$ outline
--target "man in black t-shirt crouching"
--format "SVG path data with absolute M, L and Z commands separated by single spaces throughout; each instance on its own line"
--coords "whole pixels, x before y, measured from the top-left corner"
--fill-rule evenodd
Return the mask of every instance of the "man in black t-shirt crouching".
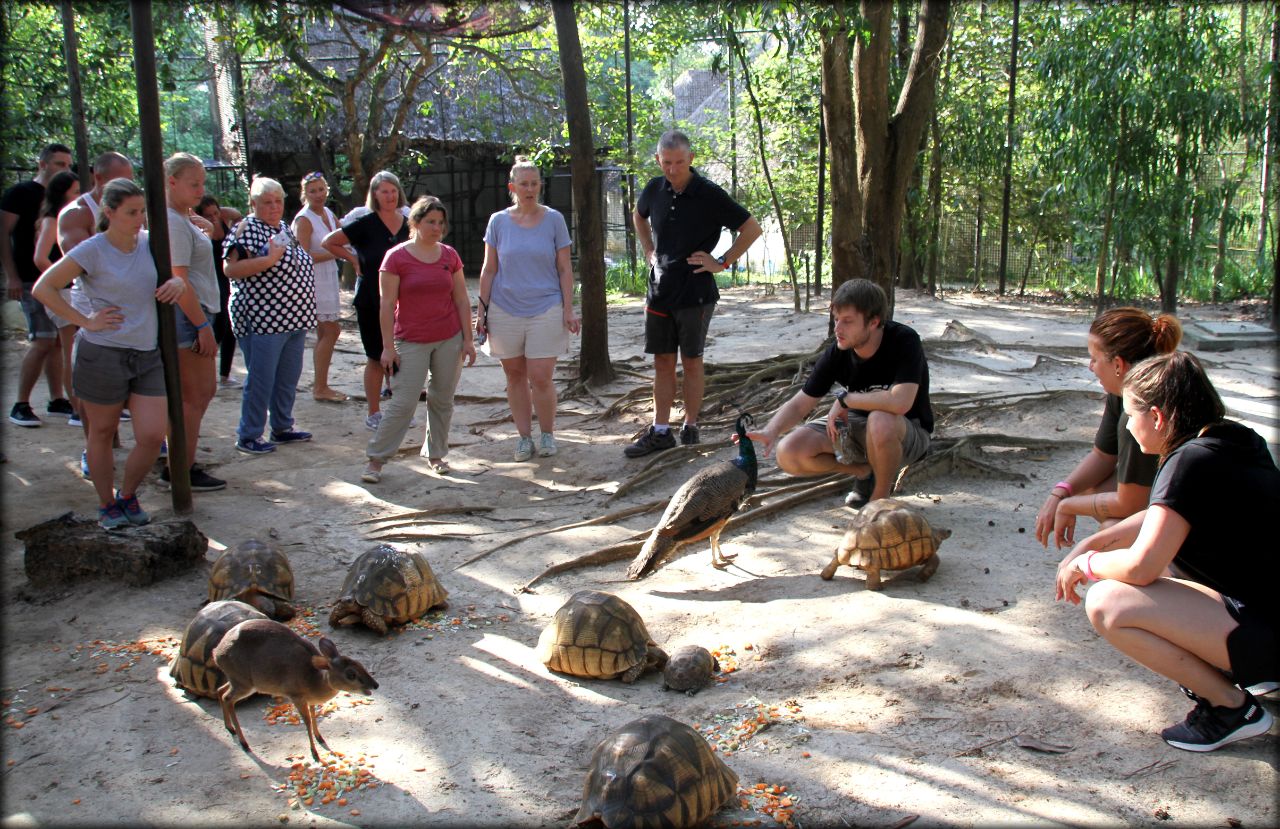
M 768 456 L 776 445 L 778 466 L 791 475 L 811 476 L 840 471 L 859 477 L 845 504 L 858 507 L 869 501 L 889 496 L 900 469 L 926 454 L 933 426 L 927 363 L 919 335 L 907 325 L 885 320 L 889 305 L 883 289 L 866 279 L 852 279 L 837 287 L 831 305 L 836 341 L 821 354 L 804 386 L 759 430 L 747 435 L 763 444 L 763 455 Z M 809 415 L 834 384 L 843 385 L 826 416 L 789 431 Z

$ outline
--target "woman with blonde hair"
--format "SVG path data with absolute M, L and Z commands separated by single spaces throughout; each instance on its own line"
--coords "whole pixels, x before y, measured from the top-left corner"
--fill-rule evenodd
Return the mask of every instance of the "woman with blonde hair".
M 1046 547 L 1051 537 L 1058 548 L 1073 545 L 1077 516 L 1094 517 L 1103 528 L 1144 508 L 1156 473 L 1156 460 L 1143 454 L 1128 430 L 1120 396 L 1128 370 L 1140 361 L 1153 355 L 1171 353 L 1181 341 L 1182 329 L 1175 316 L 1164 314 L 1154 317 L 1133 306 L 1106 310 L 1092 322 L 1088 337 L 1089 367 L 1106 393 L 1103 415 L 1096 433 L 1093 448 L 1064 479 L 1053 486 L 1037 515 L 1035 527 L 1036 538 Z
M 536 450 L 532 436 L 532 414 L 536 412 L 541 434 L 536 454 L 545 457 L 555 455 L 558 449 L 554 434 L 557 397 L 553 376 L 557 357 L 568 350 L 569 335 L 578 333 L 580 324 L 574 309 L 574 277 L 571 261 L 571 242 L 565 218 L 557 211 L 538 202 L 543 183 L 539 169 L 526 157 L 517 157 L 508 177 L 512 206 L 491 215 L 485 235 L 485 257 L 479 284 L 480 311 L 475 325 L 478 333 L 488 336 L 483 350 L 500 361 L 506 376 L 507 397 L 519 436 L 513 458 L 519 462 L 529 460 Z
M 407 432 L 421 391 L 427 387 L 428 421 L 421 455 L 428 457 L 429 467 L 439 475 L 450 471 L 445 459 L 454 398 L 464 359 L 469 367 L 476 357 L 471 330 L 471 307 L 463 276 L 463 265 L 455 249 L 440 242 L 448 229 L 447 208 L 437 199 L 427 196 L 416 201 L 408 218 L 413 230 L 412 239 L 389 250 L 381 266 L 381 324 L 384 346 L 381 363 L 395 393 L 388 402 L 382 422 L 367 447 L 368 463 L 361 477 L 364 482 L 379 483 L 384 463 L 397 451 Z
M 340 298 L 339 271 L 336 257 L 323 246 L 323 239 L 336 229 L 338 224 L 336 217 L 326 205 L 329 186 L 322 172 L 311 172 L 303 176 L 301 185 L 304 207 L 294 218 L 292 228 L 299 242 L 312 256 L 316 290 L 317 340 L 313 352 L 314 378 L 312 393 L 315 400 L 323 402 L 345 402 L 349 397 L 329 387 L 329 370 L 335 346 L 340 334 Z
M 363 384 L 367 402 L 366 428 L 375 432 L 381 420 L 380 394 L 385 374 L 381 361 L 384 346 L 380 322 L 379 269 L 388 250 L 409 240 L 409 223 L 399 209 L 407 203 L 403 188 L 396 174 L 384 170 L 375 174 L 370 181 L 366 205 L 370 212 L 344 224 L 324 237 L 321 245 L 333 256 L 350 262 L 356 267 L 358 275 L 354 300 L 361 340 L 366 356 Z M 346 245 L 355 249 L 354 256 Z
M 73 248 L 41 275 L 31 294 L 53 312 L 79 327 L 74 354 L 73 383 L 77 396 L 89 416 L 86 453 L 92 481 L 99 500 L 99 524 L 109 530 L 151 521 L 136 497 L 137 489 L 158 456 L 168 427 L 164 371 L 158 344 L 158 302 L 173 304 L 185 293 L 188 283 L 176 276 L 157 287 L 157 272 L 148 247 L 144 192 L 130 179 L 117 178 L 103 186 L 98 232 Z M 121 487 L 114 491 L 113 441 L 125 404 L 131 409 L 135 443 L 126 460 Z M 59 293 L 77 278 L 91 313 L 83 315 Z
M 1267 522 L 1280 508 L 1280 474 L 1263 438 L 1246 426 L 1225 419 L 1225 407 L 1198 360 L 1191 353 L 1177 352 L 1151 357 L 1129 370 L 1122 390 L 1129 431 L 1145 453 L 1159 456 L 1159 469 L 1147 508 L 1079 542 L 1058 566 L 1055 597 L 1078 604 L 1077 586 L 1094 581 L 1084 600 L 1089 619 L 1098 633 L 1123 653 L 1149 669 L 1178 683 L 1196 705 L 1184 721 L 1162 730 L 1161 737 L 1175 748 L 1205 753 L 1237 740 L 1268 733 L 1273 718 L 1254 697 L 1275 688 L 1280 675 L 1280 608 L 1273 595 L 1280 578 L 1280 557 L 1269 551 Z M 1180 577 L 1169 577 L 1174 564 Z

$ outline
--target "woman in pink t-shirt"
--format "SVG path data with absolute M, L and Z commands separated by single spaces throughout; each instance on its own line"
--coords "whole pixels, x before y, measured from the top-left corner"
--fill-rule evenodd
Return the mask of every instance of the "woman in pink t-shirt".
M 389 250 L 380 267 L 380 319 L 384 348 L 380 362 L 389 379 L 394 394 L 384 405 L 384 415 L 367 448 L 368 463 L 361 477 L 364 482 L 378 483 L 384 463 L 401 446 L 423 388 L 427 389 L 428 424 L 422 453 L 433 471 L 442 475 L 450 470 L 445 461 L 454 396 L 463 363 L 473 365 L 476 357 L 472 334 L 470 301 L 463 277 L 462 263 L 456 251 L 440 241 L 448 229 L 447 210 L 437 198 L 423 197 L 414 204 L 409 217 L 411 239 Z

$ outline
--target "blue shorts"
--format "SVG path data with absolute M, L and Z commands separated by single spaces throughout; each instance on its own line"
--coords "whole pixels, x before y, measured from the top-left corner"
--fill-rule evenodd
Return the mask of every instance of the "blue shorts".
M 196 342 L 198 338 L 198 331 L 182 309 L 175 302 L 173 306 L 175 315 L 177 347 L 190 349 Z M 217 313 L 202 306 L 207 321 L 211 325 Z
M 45 339 L 57 339 L 57 327 L 43 304 L 32 295 L 30 285 L 23 285 L 20 302 L 28 327 L 28 340 Z

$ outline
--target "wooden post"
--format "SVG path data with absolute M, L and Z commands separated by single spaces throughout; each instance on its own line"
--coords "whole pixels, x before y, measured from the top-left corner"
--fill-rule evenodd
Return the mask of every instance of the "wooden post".
M 636 200 L 635 185 L 634 120 L 633 116 L 630 0 L 623 0 L 624 32 L 624 49 L 627 133 L 627 159 L 626 172 L 623 178 L 624 206 L 625 213 L 624 222 L 629 268 L 629 274 L 634 274 L 637 267 L 636 235 L 632 216 Z
M 130 6 L 139 119 L 150 251 L 157 271 L 157 286 L 172 278 L 159 102 L 156 81 L 155 49 L 150 0 L 130 0 Z M 175 315 L 170 305 L 158 304 L 159 336 L 167 393 L 169 425 L 169 458 L 172 504 L 176 514 L 187 514 L 193 510 L 189 476 L 190 459 L 186 457 L 187 451 L 177 348 Z
M 82 192 L 88 192 L 94 185 L 89 159 L 87 127 L 81 84 L 80 71 L 78 60 L 78 44 L 72 0 L 61 0 L 61 13 L 64 36 L 64 53 L 68 78 L 68 92 L 72 113 L 75 153 Z

